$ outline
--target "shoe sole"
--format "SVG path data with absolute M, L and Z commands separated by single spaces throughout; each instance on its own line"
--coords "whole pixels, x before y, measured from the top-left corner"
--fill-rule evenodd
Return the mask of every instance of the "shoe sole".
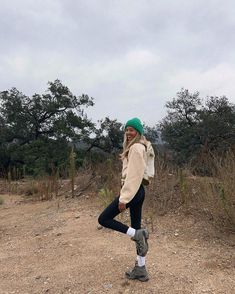
M 130 280 L 138 280 L 142 282 L 145 282 L 149 280 L 149 277 L 132 277 L 127 274 L 125 274 L 126 278 Z
M 147 277 L 143 278 L 139 277 L 141 278 L 136 278 L 140 281 L 142 282 L 146 282 L 150 279 Z

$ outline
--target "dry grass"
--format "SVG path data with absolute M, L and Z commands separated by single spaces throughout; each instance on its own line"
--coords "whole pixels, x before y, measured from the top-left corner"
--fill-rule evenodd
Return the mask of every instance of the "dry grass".
M 92 171 L 96 176 L 97 191 L 99 191 L 103 189 L 108 189 L 114 196 L 118 196 L 121 186 L 121 161 L 116 158 L 111 158 L 106 160 L 102 163 L 99 163 L 94 166 L 93 165 Z
M 2 181 L 1 184 L 1 192 L 4 192 L 10 194 L 16 194 L 25 195 L 26 198 L 32 200 L 40 201 L 49 200 L 53 198 L 58 196 L 59 186 L 59 181 L 56 175 L 52 176 L 47 176 L 36 179 L 31 179 L 29 178 L 16 181 Z
M 172 209 L 176 208 L 180 206 L 182 202 L 182 198 L 181 189 L 184 189 L 180 185 L 179 176 L 177 170 L 170 166 L 166 164 L 164 160 L 157 156 L 155 164 L 155 176 L 150 185 L 146 189 L 146 195 L 147 193 L 146 199 L 148 203 L 148 207 L 152 207 L 151 208 L 153 214 L 163 215 Z
M 0 197 L 0 205 L 3 205 L 4 201 L 4 199 Z
M 212 156 L 208 159 L 213 166 L 213 177 L 201 177 L 193 175 L 186 169 L 181 169 L 171 165 L 165 159 L 160 156 L 156 156 L 156 175 L 152 182 L 146 189 L 146 198 L 145 205 L 148 218 L 154 231 L 154 220 L 156 215 L 163 215 L 173 210 L 179 210 L 183 213 L 197 214 L 198 217 L 206 217 L 215 223 L 235 231 L 235 157 L 233 153 L 227 153 L 223 158 Z M 120 189 L 121 163 L 117 158 L 105 159 L 102 163 L 90 165 L 73 173 L 73 177 L 67 180 L 60 180 L 56 174 L 52 176 L 41 178 L 36 180 L 16 181 L 3 181 L 4 190 L 13 194 L 23 194 L 35 200 L 48 200 L 56 197 L 62 195 L 66 197 L 77 197 L 88 192 L 96 193 L 101 199 L 105 206 L 112 201 L 113 197 L 118 196 Z
M 58 196 L 58 181 L 56 177 L 54 176 L 46 176 L 48 177 L 43 177 L 36 180 L 32 180 L 27 183 L 21 191 L 21 194 L 23 194 L 29 197 L 30 197 L 30 199 L 43 201 L 52 199 L 53 198 Z
M 216 220 L 221 222 L 235 230 L 235 157 L 232 152 L 228 152 L 223 158 L 221 158 L 214 156 L 213 160 L 215 168 L 214 170 L 214 174 L 212 178 L 206 178 L 202 185 L 202 193 L 204 190 L 205 197 L 204 201 L 213 218 Z
M 211 156 L 208 160 L 213 167 L 213 177 L 201 177 L 192 175 L 189 170 L 170 166 L 166 161 L 159 156 L 156 160 L 156 174 L 152 183 L 147 189 L 147 201 L 146 205 L 150 219 L 152 219 L 154 214 L 162 215 L 172 210 L 180 209 L 181 212 L 201 215 L 198 217 L 206 217 L 221 227 L 225 227 L 235 232 L 235 158 L 233 153 L 228 153 L 222 158 L 215 156 Z

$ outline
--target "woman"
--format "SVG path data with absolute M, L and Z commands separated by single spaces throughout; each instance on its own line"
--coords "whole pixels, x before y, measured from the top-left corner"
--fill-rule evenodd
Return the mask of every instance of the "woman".
M 146 168 L 146 149 L 148 144 L 150 144 L 143 135 L 143 127 L 140 120 L 137 118 L 133 118 L 126 123 L 123 147 L 123 153 L 120 155 L 123 163 L 122 176 L 122 187 L 120 192 L 120 196 L 115 199 L 102 213 L 99 217 L 98 221 L 103 226 L 120 232 L 128 235 L 136 242 L 137 260 L 134 269 L 126 273 L 126 277 L 129 279 L 137 279 L 141 281 L 145 281 L 149 280 L 145 265 L 145 257 L 148 251 L 148 245 L 147 240 L 149 236 L 147 229 L 141 229 L 141 219 L 142 207 L 145 196 L 145 191 L 142 184 L 145 170 Z M 114 219 L 117 215 L 128 208 L 130 209 L 131 227 L 130 227 Z

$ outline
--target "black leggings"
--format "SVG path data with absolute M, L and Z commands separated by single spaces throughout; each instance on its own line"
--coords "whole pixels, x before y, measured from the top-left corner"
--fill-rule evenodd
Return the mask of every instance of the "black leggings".
M 119 201 L 119 197 L 116 197 L 111 204 L 109 204 L 101 214 L 98 219 L 99 225 L 100 223 L 102 226 L 124 233 L 125 235 L 129 227 L 126 225 L 114 219 L 120 212 L 118 208 Z M 126 204 L 126 207 L 130 209 L 131 225 L 132 228 L 136 229 L 140 229 L 141 227 L 141 221 L 142 207 L 145 196 L 145 191 L 143 186 L 141 185 L 139 189 L 134 197 L 130 202 Z

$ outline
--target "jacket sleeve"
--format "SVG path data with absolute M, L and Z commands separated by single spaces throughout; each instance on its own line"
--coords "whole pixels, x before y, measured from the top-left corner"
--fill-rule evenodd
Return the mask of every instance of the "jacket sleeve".
M 135 144 L 129 149 L 127 172 L 124 184 L 121 190 L 120 195 L 119 201 L 122 203 L 128 203 L 133 199 L 139 188 L 142 182 L 144 173 L 146 166 L 146 162 L 144 156 L 144 146 L 139 144 Z

